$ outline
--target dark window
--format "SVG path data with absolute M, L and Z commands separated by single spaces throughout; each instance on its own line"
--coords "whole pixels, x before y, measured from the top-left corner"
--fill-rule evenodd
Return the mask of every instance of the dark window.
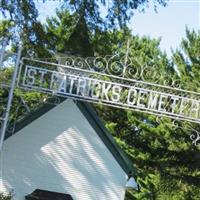
M 71 196 L 72 195 L 61 193 L 49 191 L 38 189 L 37 189 L 30 194 L 26 196 L 25 195 L 26 200 L 73 200 Z

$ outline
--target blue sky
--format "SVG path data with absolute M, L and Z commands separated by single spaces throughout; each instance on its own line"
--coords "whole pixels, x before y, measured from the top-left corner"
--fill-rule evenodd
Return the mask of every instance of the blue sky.
M 200 0 L 192 1 L 194 0 L 170 0 L 167 7 L 163 7 L 159 6 L 158 9 L 158 13 L 155 13 L 152 7 L 146 9 L 146 13 L 136 13 L 135 17 L 131 20 L 130 27 L 134 34 L 144 35 L 148 35 L 151 37 L 162 37 L 161 44 L 161 49 L 166 51 L 169 56 L 170 54 L 170 48 L 176 49 L 179 44 L 181 40 L 185 35 L 185 29 L 186 25 L 191 29 L 200 30 Z

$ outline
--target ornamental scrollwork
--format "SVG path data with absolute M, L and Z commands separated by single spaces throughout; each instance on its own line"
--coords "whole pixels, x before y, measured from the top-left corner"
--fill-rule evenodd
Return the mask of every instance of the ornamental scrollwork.
M 169 87 L 179 88 L 181 87 L 178 79 L 177 79 L 169 73 L 170 69 L 166 72 L 164 74 L 162 69 L 161 71 L 159 65 L 153 63 L 153 61 L 149 62 L 145 61 L 138 56 L 138 57 L 128 54 L 116 54 L 111 56 L 107 56 L 101 57 L 102 56 L 82 58 L 82 57 L 69 56 L 58 58 L 60 60 L 59 63 L 68 67 L 70 67 L 87 70 L 99 73 L 102 73 L 106 75 L 121 77 L 127 79 L 137 80 L 144 81 L 156 84 L 161 84 L 165 86 L 171 86 Z
M 196 147 L 199 143 L 200 145 L 200 132 L 196 130 L 192 132 L 194 132 L 194 133 L 190 135 L 190 139 L 192 140 L 192 145 L 193 143 Z
M 199 125 L 196 125 L 192 123 L 188 123 L 180 124 L 180 121 L 175 120 L 174 119 L 173 124 L 175 128 L 175 130 L 181 129 L 180 130 L 183 132 L 187 132 L 185 133 L 189 134 L 190 139 L 192 140 L 192 144 L 196 146 L 198 146 L 200 143 L 200 136 Z

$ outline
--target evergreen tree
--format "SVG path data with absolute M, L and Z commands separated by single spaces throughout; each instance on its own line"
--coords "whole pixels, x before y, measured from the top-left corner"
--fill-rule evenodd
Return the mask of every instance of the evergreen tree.
M 25 1 L 17 0 L 14 1 L 10 0 L 0 0 L 0 6 L 1 4 L 0 10 L 4 17 L 8 22 L 12 24 L 12 35 L 13 37 L 8 39 L 12 39 L 12 45 L 15 51 L 19 42 L 23 43 L 23 55 L 27 55 L 32 51 L 36 57 L 43 56 L 41 57 L 48 56 L 49 56 L 49 54 L 45 49 L 45 44 L 46 44 L 45 40 L 45 36 L 42 24 L 37 20 L 38 14 L 38 12 L 35 6 L 35 4 L 33 0 L 23 0 Z
M 90 33 L 94 33 L 95 31 L 120 28 L 124 28 L 129 20 L 133 16 L 133 11 L 139 9 L 144 10 L 144 8 L 148 6 L 148 0 L 122 1 L 114 0 L 110 1 L 100 0 L 96 1 L 80 0 L 75 0 L 71 1 L 65 0 L 61 3 L 64 9 L 65 7 L 71 15 L 76 15 L 76 25 L 73 30 L 73 33 L 68 42 L 70 47 L 76 44 L 74 48 L 76 52 L 79 51 L 86 52 L 82 49 L 88 49 L 84 56 L 93 55 L 94 52 L 91 46 L 89 37 Z M 4 17 L 11 21 L 15 23 L 15 38 L 17 41 L 21 40 L 23 44 L 24 48 L 23 53 L 27 54 L 32 51 L 35 57 L 46 57 L 50 56 L 50 52 L 46 50 L 46 44 L 50 44 L 46 41 L 46 37 L 44 33 L 44 30 L 41 24 L 37 19 L 38 15 L 38 11 L 33 0 L 23 0 L 25 1 L 18 0 L 14 1 L 10 0 L 0 0 L 0 10 Z M 165 6 L 167 1 L 168 0 L 155 0 L 154 3 L 155 9 L 159 5 Z M 101 10 L 107 11 L 106 17 L 102 17 Z M 83 44 L 76 45 L 81 42 Z M 64 24 L 65 26 L 68 24 Z
M 192 31 L 186 30 L 186 39 L 183 39 L 180 49 L 173 53 L 173 63 L 169 61 L 166 55 L 161 52 L 159 48 L 159 40 L 146 37 L 132 36 L 129 30 L 125 28 L 127 21 L 130 17 L 128 11 L 138 8 L 139 5 L 145 5 L 145 1 L 113 1 L 108 9 L 113 11 L 107 15 L 106 22 L 100 17 L 99 6 L 100 1 L 89 1 L 83 0 L 65 1 L 65 5 L 68 11 L 57 11 L 57 17 L 48 19 L 44 34 L 41 24 L 37 22 L 37 12 L 34 6 L 34 2 L 30 0 L 21 2 L 1 1 L 2 4 L 1 11 L 9 11 L 11 20 L 19 25 L 24 35 L 24 43 L 27 44 L 26 51 L 31 45 L 35 46 L 34 51 L 43 58 L 45 54 L 42 48 L 46 45 L 54 52 L 60 52 L 65 53 L 69 50 L 84 56 L 94 55 L 104 55 L 113 54 L 117 52 L 123 53 L 127 51 L 127 38 L 129 38 L 130 44 L 130 57 L 139 60 L 140 65 L 137 67 L 148 66 L 147 70 L 144 74 L 147 81 L 162 84 L 170 84 L 175 81 L 175 86 L 199 92 L 199 61 L 200 33 Z M 129 190 L 127 194 L 127 199 L 160 199 L 164 200 L 199 199 L 200 194 L 199 153 L 200 147 L 192 145 L 192 141 L 189 139 L 191 134 L 195 134 L 195 130 L 199 130 L 199 125 L 186 122 L 175 122 L 170 119 L 157 117 L 133 111 L 128 111 L 102 106 L 96 106 L 97 111 L 105 122 L 107 127 L 133 162 L 133 164 L 138 170 L 138 175 L 137 180 L 140 186 L 140 192 Z M 24 95 L 29 104 L 34 106 L 33 96 L 37 100 L 43 98 L 37 93 L 32 94 L 28 93 L 26 95 L 17 91 L 20 96 Z M 176 65 L 179 71 L 180 75 L 172 68 L 173 64 Z M 148 72 L 158 72 L 153 76 Z M 115 30 L 119 27 L 123 28 L 123 30 Z M 88 52 L 84 52 L 86 44 Z M 162 4 L 166 1 L 156 1 Z M 18 101 L 16 98 L 15 104 L 16 106 Z M 101 2 L 105 5 L 105 1 Z M 135 78 L 134 74 L 131 78 Z
M 199 52 L 200 46 L 200 31 L 196 32 L 194 30 L 190 31 L 187 27 L 186 29 L 186 38 L 182 40 L 180 47 L 180 48 L 173 52 L 173 60 L 180 74 L 180 86 L 185 88 L 186 89 L 195 91 L 200 92 L 200 86 L 199 82 L 200 72 L 200 56 Z
M 104 120 L 107 126 L 116 138 L 118 142 L 127 153 L 132 160 L 134 165 L 138 170 L 139 174 L 137 180 L 141 188 L 139 192 L 129 191 L 127 194 L 127 199 L 174 199 L 178 200 L 193 199 L 197 200 L 200 196 L 199 189 L 200 185 L 199 168 L 199 153 L 200 147 L 193 145 L 189 135 L 196 134 L 195 130 L 199 131 L 199 125 L 186 122 L 175 121 L 165 118 L 158 118 L 154 116 L 132 111 L 124 111 L 102 106 L 97 106 L 98 113 Z M 186 58 L 181 51 L 177 51 L 174 55 L 175 63 L 183 72 L 180 78 L 173 69 L 171 64 L 163 53 L 159 50 L 159 41 L 146 38 L 132 37 L 131 42 L 131 52 L 133 57 L 137 57 L 144 64 L 148 64 L 148 72 L 152 69 L 157 72 L 155 76 L 151 76 L 151 73 L 148 73 L 147 81 L 154 82 L 161 84 L 171 84 L 173 80 L 178 81 L 177 84 L 188 89 L 197 91 L 199 87 L 197 83 L 199 84 L 199 57 L 198 53 L 199 41 L 199 33 L 191 32 L 187 29 L 187 38 L 183 39 L 182 46 L 184 51 L 190 53 Z M 188 71 L 188 65 L 187 58 L 189 61 L 191 70 Z M 157 75 L 163 77 L 158 83 Z M 122 49 L 127 47 L 122 45 Z M 193 81 L 191 78 L 191 73 L 193 76 Z
M 0 40 L 1 42 L 5 41 L 7 44 L 9 40 L 13 38 L 13 34 L 12 33 L 14 25 L 11 21 L 5 20 L 0 20 Z
M 48 37 L 47 46 L 50 49 L 55 53 L 59 53 L 68 54 L 70 53 L 77 54 L 84 56 L 92 56 L 93 54 L 93 50 L 92 45 L 90 40 L 89 31 L 85 21 L 85 19 L 82 15 L 82 18 L 77 17 L 77 14 L 70 14 L 66 9 L 59 11 L 57 9 L 56 16 L 51 18 L 47 19 L 47 23 L 45 26 L 46 33 Z
M 105 30 L 105 28 L 113 29 L 114 28 L 118 28 L 122 29 L 126 27 L 127 23 L 133 15 L 135 10 L 144 10 L 149 5 L 149 1 L 147 0 L 120 0 L 122 1 L 116 0 L 109 1 L 103 0 L 75 0 L 71 1 L 67 0 L 64 0 L 63 6 L 69 10 L 73 13 L 79 13 L 82 18 L 83 15 L 85 19 L 87 24 L 90 28 L 90 29 L 94 30 L 98 29 Z M 166 4 L 167 0 L 156 0 L 152 2 L 154 3 L 155 10 L 158 5 L 166 6 Z M 105 17 L 102 17 L 102 10 L 104 13 Z

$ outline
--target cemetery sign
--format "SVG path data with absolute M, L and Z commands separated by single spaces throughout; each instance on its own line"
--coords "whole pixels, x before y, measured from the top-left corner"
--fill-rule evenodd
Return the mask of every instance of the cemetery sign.
M 68 60 L 63 64 L 58 64 L 36 60 L 32 60 L 24 58 L 21 67 L 18 79 L 19 81 L 18 85 L 23 88 L 33 90 L 37 90 L 43 92 L 60 96 L 69 97 L 76 99 L 97 103 L 125 109 L 130 109 L 152 114 L 183 120 L 199 123 L 200 121 L 200 96 L 198 93 L 165 86 L 128 78 L 123 75 L 127 70 L 128 65 L 120 68 L 119 62 L 115 68 L 115 73 L 105 73 L 108 68 L 102 72 L 102 66 L 106 63 L 105 60 L 94 60 L 87 61 L 87 66 L 93 66 L 93 70 L 86 68 L 80 60 L 76 63 Z M 123 73 L 119 73 L 120 69 Z

